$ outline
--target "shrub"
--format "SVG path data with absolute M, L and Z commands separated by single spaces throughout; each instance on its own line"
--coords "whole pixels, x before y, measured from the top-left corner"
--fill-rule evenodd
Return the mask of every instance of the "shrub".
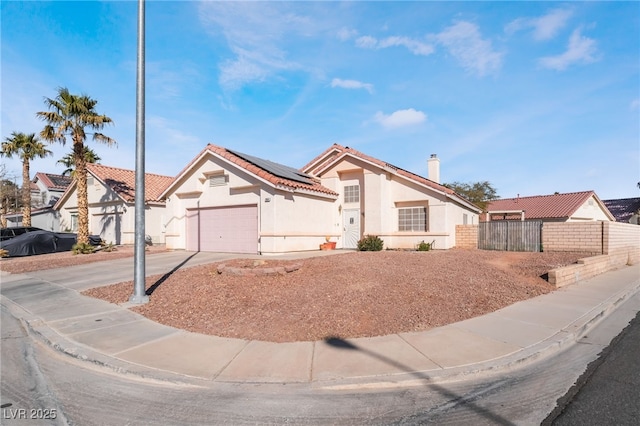
M 95 249 L 91 244 L 85 243 L 77 243 L 72 246 L 72 250 L 71 250 L 74 255 L 79 254 L 89 254 L 94 253 Z
M 430 244 L 423 241 L 417 245 L 417 251 L 428 251 L 431 249 L 431 245 Z
M 367 235 L 357 242 L 357 246 L 359 251 L 382 251 L 384 244 L 383 240 L 378 237 L 373 235 Z
M 9 256 L 8 251 L 4 249 L 0 249 L 0 258 L 8 257 Z

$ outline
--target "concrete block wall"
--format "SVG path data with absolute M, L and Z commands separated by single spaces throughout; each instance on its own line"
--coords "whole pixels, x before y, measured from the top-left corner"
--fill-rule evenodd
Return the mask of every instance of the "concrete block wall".
M 575 283 L 624 266 L 630 265 L 628 252 L 625 250 L 619 250 L 614 254 L 600 255 L 579 259 L 577 264 L 570 265 L 552 270 L 548 272 L 548 281 L 557 287 L 560 287 Z
M 640 226 L 631 224 L 612 222 L 595 223 L 601 225 L 602 255 L 580 259 L 577 264 L 556 269 L 549 272 L 549 282 L 559 287 L 577 282 L 626 265 L 633 265 L 640 262 Z M 569 223 L 553 225 L 571 225 Z M 543 236 L 546 225 L 543 229 Z
M 616 249 L 627 247 L 640 247 L 640 226 L 634 224 L 614 222 L 604 222 L 603 242 L 604 246 L 604 252 L 607 253 Z
M 478 244 L 478 225 L 456 225 L 456 248 L 463 248 L 467 249 L 472 248 L 477 248 Z
M 547 222 L 543 224 L 542 236 L 543 248 L 543 252 L 582 252 L 590 254 L 603 254 L 603 227 L 605 222 L 590 221 L 588 222 Z

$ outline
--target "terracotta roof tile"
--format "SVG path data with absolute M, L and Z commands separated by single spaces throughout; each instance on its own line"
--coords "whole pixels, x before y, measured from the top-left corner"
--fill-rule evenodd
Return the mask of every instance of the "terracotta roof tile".
M 204 149 L 210 152 L 218 155 L 227 160 L 236 164 L 240 167 L 265 180 L 275 186 L 281 186 L 293 189 L 299 189 L 322 193 L 337 196 L 338 194 L 331 190 L 321 185 L 319 181 L 314 179 L 312 183 L 300 182 L 278 176 L 262 168 L 239 157 L 225 148 L 210 144 Z
M 309 173 L 315 175 L 325 169 L 338 159 L 341 155 L 349 154 L 374 164 L 384 169 L 391 169 L 397 174 L 411 180 L 432 188 L 438 191 L 448 194 L 468 204 L 473 204 L 465 198 L 451 189 L 443 185 L 378 159 L 370 156 L 352 148 L 342 146 L 338 144 L 334 144 L 302 168 L 301 170 Z M 474 205 L 479 211 L 481 209 Z
M 50 190 L 59 190 L 63 191 L 72 183 L 72 178 L 68 176 L 39 172 L 38 171 L 34 177 L 34 181 L 39 180 L 43 182 L 44 186 Z
M 86 168 L 90 172 L 103 183 L 114 191 L 126 202 L 135 202 L 135 171 L 89 163 Z M 147 173 L 145 175 L 145 201 L 150 202 L 162 202 L 160 196 L 164 190 L 173 181 L 173 177 Z
M 523 197 L 494 200 L 486 206 L 488 212 L 525 210 L 525 219 L 562 219 L 571 217 L 576 211 L 581 206 L 592 196 L 595 196 L 594 191 L 584 191 L 571 193 Z

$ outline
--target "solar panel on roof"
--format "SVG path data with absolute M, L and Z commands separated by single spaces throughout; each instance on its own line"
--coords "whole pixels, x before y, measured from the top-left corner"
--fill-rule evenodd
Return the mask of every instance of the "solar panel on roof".
M 313 184 L 314 182 L 310 176 L 300 172 L 294 168 L 256 157 L 238 152 L 237 151 L 227 150 L 233 154 L 274 175 L 286 179 L 307 184 Z

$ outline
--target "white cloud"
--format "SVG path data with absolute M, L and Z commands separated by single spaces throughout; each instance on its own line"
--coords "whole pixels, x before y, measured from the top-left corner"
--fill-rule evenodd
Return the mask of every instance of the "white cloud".
M 573 10 L 560 8 L 552 10 L 545 15 L 537 18 L 519 18 L 511 22 L 505 27 L 505 31 L 507 34 L 511 34 L 517 31 L 529 28 L 533 28 L 533 37 L 537 40 L 548 40 L 556 36 L 561 29 L 565 26 L 573 14 Z
M 385 115 L 383 112 L 377 112 L 372 119 L 386 128 L 396 128 L 410 126 L 420 124 L 427 120 L 427 115 L 420 111 L 410 108 L 411 109 L 399 110 L 394 112 L 389 115 Z
M 640 107 L 640 99 L 636 98 L 637 99 L 632 100 L 630 104 L 630 109 L 633 111 L 638 110 Z
M 561 71 L 576 63 L 580 63 L 585 64 L 594 62 L 598 60 L 596 56 L 597 52 L 596 44 L 595 40 L 581 35 L 580 29 L 575 29 L 571 35 L 567 49 L 565 52 L 559 55 L 540 58 L 539 61 L 540 65 L 546 68 L 553 69 Z
M 382 49 L 392 47 L 401 46 L 407 48 L 412 54 L 426 56 L 434 52 L 434 49 L 432 45 L 408 37 L 394 36 L 385 38 L 379 40 L 370 36 L 363 36 L 356 39 L 356 46 L 361 48 L 376 49 Z
M 461 21 L 447 28 L 443 31 L 435 35 L 435 39 L 440 43 L 447 48 L 451 55 L 456 58 L 461 65 L 468 70 L 477 72 L 481 76 L 501 68 L 503 54 L 493 50 L 491 42 L 482 38 L 477 25 L 467 22 Z
M 220 66 L 219 83 L 226 89 L 236 89 L 248 83 L 264 80 L 275 73 L 287 70 L 302 69 L 301 65 L 287 58 L 287 52 L 283 47 L 288 41 L 307 36 L 315 32 L 316 28 L 311 18 L 290 11 L 293 5 L 287 3 L 271 2 L 201 2 L 200 7 L 200 19 L 215 37 L 222 33 L 235 57 L 224 62 Z
M 342 41 L 346 41 L 354 37 L 358 34 L 357 30 L 344 27 L 338 31 L 336 35 L 338 39 Z
M 356 80 L 343 80 L 338 78 L 334 78 L 331 83 L 331 87 L 337 87 L 347 89 L 366 89 L 369 93 L 373 93 L 373 85 L 368 83 L 364 83 Z
M 373 49 L 377 48 L 377 39 L 373 37 L 369 36 L 362 36 L 357 39 L 355 43 L 357 47 L 362 48 L 366 48 Z

